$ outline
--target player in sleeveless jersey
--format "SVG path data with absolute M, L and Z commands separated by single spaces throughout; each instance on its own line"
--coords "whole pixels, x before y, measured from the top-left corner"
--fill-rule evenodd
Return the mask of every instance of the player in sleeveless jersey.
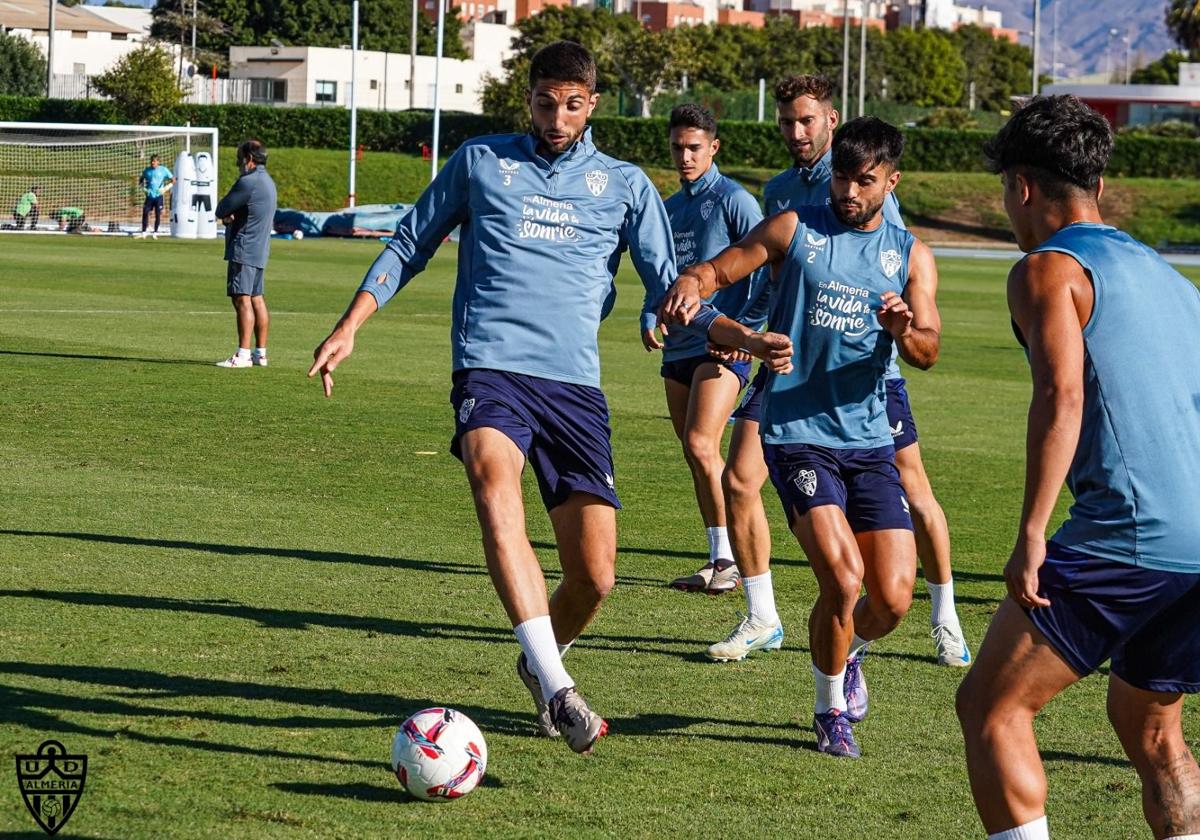
M 1106 120 L 1073 96 L 1034 97 L 984 147 L 992 169 L 1001 175 L 1005 207 L 1019 246 L 1029 254 L 1008 275 L 1008 300 L 1015 331 L 1026 350 L 1034 384 L 1027 425 L 1025 491 L 1016 544 L 1004 572 L 1008 593 L 992 620 L 975 665 L 958 692 L 958 711 L 965 737 L 968 771 L 977 809 L 989 837 L 1001 840 L 1045 840 L 1047 783 L 1034 734 L 1033 719 L 1053 697 L 1109 660 L 1108 716 L 1141 781 L 1143 811 L 1155 838 L 1200 838 L 1200 771 L 1182 731 L 1183 696 L 1200 691 L 1200 359 L 1200 291 L 1148 247 L 1103 222 L 1097 205 L 1114 137 Z M 1064 480 L 1075 499 L 1067 519 L 1048 541 L 1046 534 Z
M 818 751 L 856 759 L 860 752 L 851 726 L 867 715 L 867 704 L 856 663 L 863 647 L 894 629 L 910 607 L 917 553 L 906 499 L 894 462 L 894 450 L 886 414 L 884 377 L 894 344 L 907 363 L 924 370 L 933 365 L 940 349 L 940 322 L 936 305 L 937 272 L 931 252 L 908 232 L 883 220 L 883 202 L 899 181 L 903 138 L 898 129 L 870 116 L 844 125 L 833 142 L 831 205 L 809 206 L 775 215 L 717 257 L 684 271 L 664 301 L 660 316 L 668 323 L 688 321 L 704 296 L 769 263 L 773 270 L 772 326 L 791 335 L 795 348 L 793 372 L 768 375 L 760 421 L 765 461 L 791 526 L 817 578 L 820 590 L 808 624 L 816 692 L 814 722 Z
M 521 646 L 516 671 L 534 699 L 540 732 L 563 737 L 574 752 L 587 753 L 606 730 L 606 722 L 590 708 L 563 667 L 562 656 L 591 621 L 614 584 L 617 500 L 606 402 L 600 387 L 597 327 L 611 308 L 614 276 L 626 246 L 646 290 L 641 326 L 653 327 L 656 307 L 675 272 L 668 221 L 657 191 L 638 168 L 597 151 L 586 123 L 597 103 L 595 63 L 585 47 L 561 40 L 539 50 L 531 60 L 529 102 L 533 132 L 476 138 L 460 146 L 398 226 L 395 236 L 368 271 L 346 313 L 315 352 L 309 376 L 320 374 L 326 396 L 332 394 L 332 373 L 352 351 L 358 328 L 422 269 L 455 226 L 461 230 L 451 332 L 455 429 L 450 451 L 463 462 L 474 498 L 489 573 Z M 549 600 L 542 571 L 526 533 L 521 474 L 530 463 L 555 532 L 564 577 Z M 720 344 L 743 347 L 786 368 L 792 350 L 786 337 L 756 333 L 707 307 L 697 322 L 700 332 Z
M 770 566 L 770 537 L 760 491 L 768 477 L 758 433 L 760 403 L 766 375 L 760 368 L 735 415 L 724 480 L 730 539 L 741 572 L 747 603 L 746 613 L 725 639 L 708 647 L 707 656 L 718 661 L 740 660 L 753 651 L 777 648 L 783 634 L 775 605 Z M 904 379 L 893 357 L 885 377 L 888 389 L 887 407 L 896 453 L 896 461 L 911 509 L 920 559 L 931 602 L 931 632 L 940 664 L 961 667 L 970 665 L 971 655 L 955 608 L 949 534 L 944 512 L 933 493 L 924 467 Z M 833 83 L 823 76 L 803 75 L 786 78 L 775 86 L 778 126 L 795 165 L 773 177 L 763 189 L 763 202 L 767 215 L 808 205 L 825 205 L 829 200 L 832 138 L 840 118 L 833 104 Z M 904 224 L 894 192 L 888 194 L 883 210 L 885 220 L 902 228 Z
M 740 577 L 728 540 L 721 477 L 724 467 L 720 449 L 724 430 L 739 393 L 749 379 L 750 356 L 722 359 L 712 355 L 703 338 L 678 330 L 659 339 L 652 328 L 644 332 L 643 341 L 648 350 L 662 349 L 662 374 L 670 417 L 692 475 L 698 505 L 706 532 L 709 557 L 699 570 L 677 578 L 668 585 L 678 590 L 719 594 L 736 590 Z M 721 174 L 714 158 L 720 146 L 717 122 L 709 111 L 695 104 L 683 104 L 672 110 L 668 125 L 671 154 L 680 177 L 681 188 L 663 202 L 670 220 L 677 265 L 680 269 L 711 256 L 743 237 L 763 218 L 756 201 L 739 183 Z M 746 314 L 767 278 L 761 271 L 750 281 L 717 293 L 709 302 L 715 309 L 757 331 L 766 319 Z

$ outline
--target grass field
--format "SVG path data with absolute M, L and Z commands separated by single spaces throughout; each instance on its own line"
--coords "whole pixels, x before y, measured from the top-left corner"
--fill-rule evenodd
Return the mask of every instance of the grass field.
M 656 362 L 636 341 L 639 285 L 623 270 L 619 304 L 600 334 L 620 493 L 618 587 L 566 664 L 613 730 L 589 759 L 533 736 L 531 703 L 512 668 L 518 650 L 486 576 L 464 477 L 445 447 L 450 433 L 448 324 L 455 252 L 445 246 L 425 274 L 366 327 L 328 402 L 303 375 L 312 348 L 332 325 L 377 249 L 370 242 L 275 242 L 266 287 L 274 311 L 270 369 L 221 370 L 210 363 L 230 353 L 234 337 L 219 243 L 9 236 L 0 273 L 0 354 L 7 366 L 0 406 L 0 554 L 7 572 L 0 590 L 0 756 L 31 752 L 49 736 L 90 757 L 86 791 L 61 837 L 687 837 L 955 838 L 981 836 L 969 798 L 952 696 L 962 674 L 934 665 L 923 583 L 909 617 L 867 660 L 873 715 L 858 728 L 865 759 L 843 763 L 814 753 L 810 731 L 812 691 L 804 628 L 815 585 L 770 496 L 778 599 L 787 635 L 783 652 L 729 665 L 707 664 L 701 650 L 731 628 L 742 595 L 710 598 L 668 591 L 662 582 L 697 566 L 705 543 L 684 463 L 667 422 Z M 909 380 L 928 468 L 951 522 L 961 615 L 976 645 L 996 605 L 1019 506 L 1027 371 L 1003 307 L 1003 262 L 943 262 L 944 355 L 935 370 Z M 1093 676 L 1050 705 L 1037 725 L 1051 783 L 1050 821 L 1058 838 L 1143 838 L 1138 784 L 1104 718 L 1104 679 Z M 385 767 L 392 732 L 406 714 L 433 703 L 465 710 L 485 731 L 491 756 L 486 786 L 463 801 L 436 806 L 407 799 Z M 10 758 L 0 776 L 0 831 L 42 836 L 22 804 Z M 555 566 L 550 529 L 529 483 L 529 530 L 551 579 Z M 1200 720 L 1187 715 L 1188 739 L 1200 741 Z

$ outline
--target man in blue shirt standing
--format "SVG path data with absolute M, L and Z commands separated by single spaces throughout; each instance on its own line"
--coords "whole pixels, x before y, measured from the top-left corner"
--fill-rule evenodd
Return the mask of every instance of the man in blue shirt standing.
M 643 336 L 646 349 L 663 349 L 662 369 L 668 409 L 676 435 L 682 443 L 706 532 L 710 559 L 696 572 L 676 579 L 668 585 L 678 590 L 719 594 L 737 589 L 740 577 L 729 542 L 721 477 L 725 465 L 720 454 L 723 432 L 738 395 L 749 377 L 750 357 L 723 360 L 709 353 L 704 338 L 680 330 L 667 334 L 660 343 L 652 328 Z M 741 240 L 763 217 L 754 198 L 740 184 L 721 174 L 713 159 L 720 146 L 717 123 L 711 113 L 697 104 L 684 104 L 673 109 L 668 123 L 671 154 L 681 180 L 681 189 L 664 202 L 670 221 L 678 269 L 712 257 L 733 242 Z M 767 274 L 760 271 L 752 281 L 718 293 L 709 302 L 716 310 L 758 331 L 766 319 L 747 320 L 747 312 Z
M 718 660 L 740 659 L 757 649 L 768 649 L 776 643 L 778 620 L 769 565 L 770 541 L 760 490 L 768 477 L 758 438 L 760 402 L 766 374 L 761 370 L 748 388 L 746 398 L 736 413 L 725 477 L 731 539 L 742 575 L 747 599 L 747 618 L 737 624 L 726 639 L 709 647 L 708 657 Z M 940 664 L 961 667 L 970 664 L 970 653 L 955 607 L 948 526 L 943 510 L 934 495 L 924 467 L 904 379 L 893 355 L 886 375 L 888 420 L 896 450 L 896 463 L 910 505 L 920 559 L 931 601 L 931 630 Z M 767 214 L 829 203 L 833 133 L 840 119 L 833 103 L 833 83 L 823 76 L 805 75 L 786 78 L 775 86 L 778 125 L 795 165 L 773 177 L 764 188 L 763 197 Z M 887 193 L 883 207 L 884 221 L 905 228 L 894 193 Z
M 267 170 L 267 149 L 258 139 L 244 141 L 237 149 L 237 160 L 240 176 L 215 209 L 215 215 L 226 224 L 224 257 L 227 262 L 227 294 L 235 308 L 238 338 L 237 350 L 232 356 L 215 364 L 224 368 L 246 368 L 254 366 L 268 366 L 267 344 L 269 327 L 269 313 L 264 296 L 264 272 L 268 262 L 274 214 L 277 208 L 277 189 Z M 254 351 L 250 350 L 252 337 L 255 342 Z
M 164 196 L 174 182 L 173 175 L 169 169 L 161 164 L 159 156 L 155 154 L 151 156 L 149 166 L 143 170 L 138 182 L 145 192 L 142 217 L 141 238 L 146 238 L 150 211 L 154 211 L 154 221 L 153 238 L 157 239 L 164 202 Z
M 353 350 L 355 334 L 363 322 L 421 270 L 449 232 L 461 225 L 451 333 L 456 428 L 450 451 L 462 460 L 473 493 L 489 573 L 522 648 L 516 670 L 533 697 L 540 732 L 562 736 L 574 752 L 588 753 L 608 726 L 585 702 L 562 665 L 562 656 L 593 618 L 614 583 L 617 502 L 606 400 L 599 388 L 598 325 L 608 311 L 620 254 L 627 246 L 646 291 L 641 321 L 643 331 L 655 325 L 656 309 L 675 271 L 667 217 L 657 192 L 640 169 L 597 151 L 586 123 L 597 103 L 595 62 L 585 48 L 562 40 L 538 50 L 530 65 L 531 133 L 480 137 L 461 146 L 398 226 L 395 236 L 370 269 L 346 313 L 316 351 L 309 376 L 320 373 L 326 396 L 332 392 L 332 372 Z M 542 571 L 526 533 L 521 477 L 526 461 L 532 466 L 555 532 L 564 577 L 549 600 Z M 787 337 L 756 333 L 707 308 L 693 326 L 721 345 L 746 348 L 786 369 L 791 350 Z
M 1028 255 L 1009 272 L 1008 301 L 1015 330 L 1027 353 L 1034 387 L 1027 422 L 1025 493 L 1015 547 L 1004 571 L 1008 594 L 994 616 L 971 674 L 963 681 L 957 696 L 972 791 L 984 828 L 998 840 L 1047 840 L 1046 810 L 1047 784 L 1033 729 L 1034 717 L 1050 699 L 1109 660 L 1108 716 L 1141 781 L 1143 812 L 1156 838 L 1200 837 L 1200 772 L 1180 725 L 1184 695 L 1200 692 L 1200 334 L 1200 292 L 1148 247 L 1102 221 L 1097 204 L 1114 138 L 1106 120 L 1073 96 L 1034 97 L 984 147 L 992 169 L 1002 177 L 1004 204 L 1018 244 Z M 1064 480 L 1075 499 L 1067 519 L 1048 542 L 1046 535 Z
M 894 461 L 894 448 L 886 414 L 884 377 L 894 345 L 907 362 L 923 370 L 933 365 L 940 349 L 940 320 L 936 305 L 937 274 L 931 251 L 908 232 L 883 220 L 883 204 L 901 177 L 897 167 L 904 141 L 897 129 L 871 116 L 844 125 L 833 142 L 831 204 L 802 207 L 775 215 L 712 260 L 686 269 L 663 302 L 662 316 L 668 323 L 687 322 L 704 297 L 769 264 L 775 275 L 771 316 L 774 327 L 786 329 L 796 347 L 794 371 L 767 376 L 760 423 L 765 461 L 792 528 L 818 580 L 819 592 L 808 625 L 816 692 L 813 726 L 819 751 L 842 758 L 860 756 L 851 725 L 867 716 L 867 695 L 859 664 L 864 647 L 895 629 L 911 604 L 916 552 L 908 506 Z

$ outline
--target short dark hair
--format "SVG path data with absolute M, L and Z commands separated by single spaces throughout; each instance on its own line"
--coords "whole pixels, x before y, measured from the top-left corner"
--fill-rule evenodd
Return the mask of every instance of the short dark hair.
M 790 76 L 777 82 L 774 88 L 774 96 L 776 103 L 788 103 L 802 96 L 809 96 L 823 103 L 832 104 L 834 87 L 833 82 L 825 76 L 811 74 Z
M 1037 182 L 1048 198 L 1063 200 L 1075 189 L 1095 194 L 1114 145 L 1112 130 L 1106 119 L 1073 95 L 1036 96 L 1016 112 L 994 137 L 985 142 L 983 151 L 989 170 L 995 173 L 1009 173 L 1018 169 Z
M 669 131 L 678 127 L 696 129 L 701 130 L 713 138 L 717 137 L 718 125 L 717 120 L 709 110 L 700 105 L 693 103 L 685 103 L 675 107 L 670 114 L 668 126 Z
M 260 140 L 254 139 L 248 139 L 240 144 L 237 149 L 238 158 L 243 161 L 247 161 L 251 160 L 257 165 L 265 166 L 267 163 L 267 150 L 264 144 Z
M 885 163 L 895 170 L 904 151 L 904 136 L 896 127 L 874 116 L 863 116 L 845 123 L 835 135 L 832 146 L 832 170 L 846 174 L 856 174 Z
M 531 61 L 529 73 L 529 82 L 531 90 L 541 80 L 564 82 L 577 82 L 586 86 L 589 92 L 595 92 L 597 72 L 595 62 L 590 52 L 579 43 L 564 40 L 551 43 L 536 52 Z
M 150 161 L 159 160 L 161 160 L 160 155 L 156 154 L 152 154 L 150 157 Z

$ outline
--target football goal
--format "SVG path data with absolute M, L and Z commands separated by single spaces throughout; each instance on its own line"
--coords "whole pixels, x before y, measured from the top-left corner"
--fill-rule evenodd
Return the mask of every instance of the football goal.
M 206 127 L 146 126 L 15 122 L 0 122 L 0 227 L 7 231 L 16 229 L 50 231 L 62 229 L 64 214 L 76 218 L 76 208 L 85 214 L 88 230 L 116 233 L 140 230 L 144 191 L 138 182 L 152 155 L 158 154 L 161 164 L 173 170 L 180 152 L 210 152 L 215 167 L 218 149 L 218 130 Z M 28 194 L 38 186 L 36 210 L 30 213 Z M 171 211 L 168 194 L 163 220 L 164 226 Z M 18 218 L 17 209 L 27 211 Z

